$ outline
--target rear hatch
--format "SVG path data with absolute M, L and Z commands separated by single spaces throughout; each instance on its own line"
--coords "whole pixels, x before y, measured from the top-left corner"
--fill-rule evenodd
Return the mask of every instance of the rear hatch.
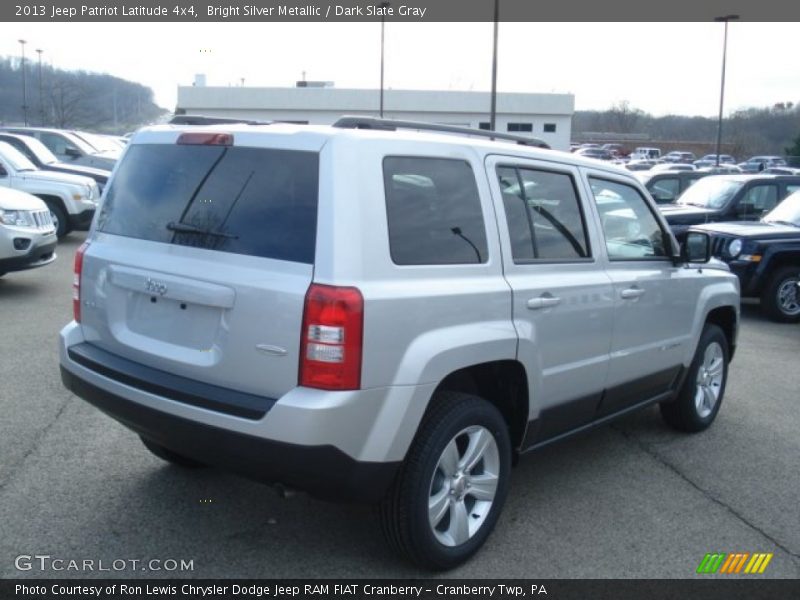
M 121 162 L 107 190 L 91 243 L 84 256 L 81 281 L 81 326 L 87 342 L 117 356 L 168 373 L 251 394 L 277 398 L 296 386 L 304 296 L 312 279 L 316 237 L 320 136 L 293 132 L 278 134 L 180 132 L 171 128 L 137 135 Z

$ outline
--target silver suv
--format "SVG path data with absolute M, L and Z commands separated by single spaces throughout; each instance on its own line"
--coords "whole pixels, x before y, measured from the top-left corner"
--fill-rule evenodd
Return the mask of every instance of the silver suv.
M 718 414 L 736 341 L 739 306 L 738 280 L 721 262 L 709 262 L 709 236 L 692 232 L 680 250 L 643 186 L 625 169 L 530 145 L 532 140 L 488 132 L 430 132 L 421 124 L 349 118 L 332 127 L 281 125 L 158 126 L 136 133 L 113 175 L 91 232 L 75 259 L 74 320 L 60 332 L 60 363 L 65 386 L 140 435 L 146 447 L 164 460 L 186 466 L 214 465 L 328 498 L 378 503 L 386 538 L 403 555 L 426 568 L 447 569 L 464 561 L 482 545 L 495 525 L 508 491 L 511 466 L 520 455 L 639 408 L 659 404 L 667 423 L 686 432 L 706 429 Z

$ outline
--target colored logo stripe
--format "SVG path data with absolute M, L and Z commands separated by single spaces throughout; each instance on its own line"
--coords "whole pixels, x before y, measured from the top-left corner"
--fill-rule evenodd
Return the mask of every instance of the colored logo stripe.
M 773 557 L 773 553 L 731 553 L 707 553 L 702 560 L 695 573 L 702 574 L 714 574 L 718 572 L 722 574 L 760 574 L 765 572 L 767 566 Z
M 737 573 L 743 568 L 745 561 L 750 557 L 749 553 L 731 553 L 723 564 L 722 568 L 720 569 L 720 573 L 725 574 L 730 574 Z
M 773 556 L 773 553 L 756 553 L 752 558 L 745 569 L 744 573 L 763 573 Z
M 698 567 L 696 572 L 699 574 L 710 574 L 715 573 L 727 555 L 723 553 L 718 553 L 710 554 L 710 553 L 705 555 L 705 556 Z

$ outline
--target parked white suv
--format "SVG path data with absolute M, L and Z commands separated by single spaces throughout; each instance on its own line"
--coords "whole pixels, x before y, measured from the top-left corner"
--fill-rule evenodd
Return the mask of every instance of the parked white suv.
M 660 149 L 656 148 L 646 147 L 637 147 L 630 155 L 630 160 L 656 160 L 661 158 L 661 153 Z
M 19 271 L 44 266 L 53 262 L 56 258 L 55 250 L 57 242 L 55 230 L 46 205 L 38 198 L 29 194 L 15 190 L 0 187 L 0 276 L 11 271 Z
M 91 178 L 77 175 L 40 170 L 23 154 L 6 142 L 0 142 L 0 186 L 27 192 L 42 199 L 48 207 L 59 239 L 74 229 L 88 229 L 95 212 L 100 195 L 97 183 Z
M 150 451 L 172 463 L 218 465 L 260 479 L 306 490 L 321 497 L 377 502 L 387 540 L 403 555 L 430 569 L 451 568 L 475 553 L 495 526 L 508 490 L 511 466 L 518 456 L 637 409 L 657 404 L 668 423 L 685 431 L 708 428 L 719 410 L 735 345 L 739 310 L 738 280 L 721 261 L 711 261 L 708 235 L 691 232 L 681 250 L 646 191 L 633 175 L 612 165 L 536 147 L 526 138 L 454 128 L 350 117 L 331 127 L 289 125 L 160 126 L 137 132 L 108 185 L 100 212 L 75 261 L 74 320 L 60 332 L 62 382 L 71 390 L 139 434 Z

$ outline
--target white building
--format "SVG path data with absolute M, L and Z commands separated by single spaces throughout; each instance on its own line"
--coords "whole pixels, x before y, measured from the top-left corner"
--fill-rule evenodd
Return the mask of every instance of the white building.
M 199 79 L 194 86 L 178 86 L 177 114 L 216 116 L 260 120 L 277 120 L 329 125 L 343 115 L 379 116 L 379 90 L 339 89 L 329 85 L 287 88 L 226 87 L 206 87 Z M 496 131 L 536 137 L 545 141 L 555 149 L 569 150 L 572 115 L 574 111 L 574 95 L 568 94 L 497 93 Z M 441 91 L 384 90 L 384 117 L 489 129 L 490 94 L 486 92 Z

